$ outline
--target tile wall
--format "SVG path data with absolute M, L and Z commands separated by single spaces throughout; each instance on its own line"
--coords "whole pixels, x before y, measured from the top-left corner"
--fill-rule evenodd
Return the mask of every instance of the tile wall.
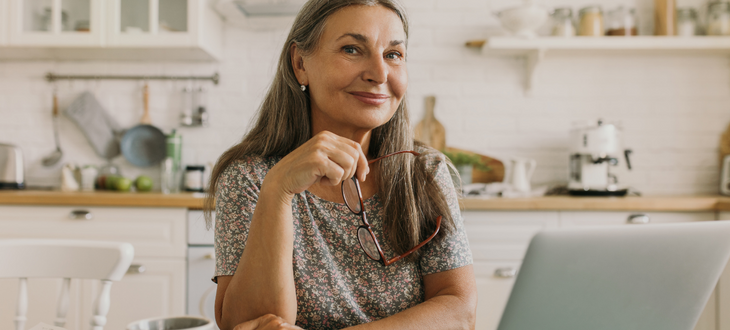
M 406 6 L 410 14 L 412 30 L 409 53 L 410 86 L 408 95 L 413 119 L 422 118 L 424 96 L 433 94 L 437 96 L 436 116 L 447 128 L 447 144 L 505 159 L 515 156 L 535 158 L 538 164 L 533 181 L 535 185 L 567 182 L 569 130 L 573 121 L 602 119 L 623 123 L 625 146 L 634 149 L 633 171 L 619 170 L 619 179 L 648 195 L 706 194 L 716 193 L 719 180 L 718 151 L 720 136 L 730 121 L 730 61 L 725 56 L 549 55 L 540 68 L 532 94 L 526 96 L 524 58 L 489 58 L 463 46 L 464 41 L 502 33 L 492 12 L 520 2 L 503 0 L 407 0 Z M 163 74 L 177 75 L 221 73 L 221 83 L 216 86 L 206 83 L 195 85 L 207 88 L 211 122 L 210 128 L 180 128 L 184 138 L 183 158 L 187 164 L 203 164 L 211 162 L 243 136 L 271 80 L 277 58 L 289 27 L 282 25 L 277 28 L 245 29 L 229 26 L 225 30 L 225 59 L 217 63 L 169 62 L 48 61 L 22 61 L 0 62 L 0 142 L 17 144 L 25 151 L 29 185 L 60 185 L 60 168 L 42 168 L 39 160 L 53 150 L 51 115 L 52 87 L 43 78 L 48 71 L 72 74 Z M 142 113 L 141 83 L 120 81 L 60 82 L 57 86 L 62 109 L 68 106 L 81 91 L 90 90 L 123 126 L 130 127 L 137 123 Z M 178 82 L 150 82 L 152 121 L 166 132 L 176 127 L 181 104 L 179 91 L 188 83 Z M 76 126 L 63 116 L 60 123 L 64 161 L 80 164 L 102 164 L 106 161 L 96 156 Z M 651 1 L 603 0 L 604 9 L 621 5 L 638 6 L 642 29 L 651 28 Z M 133 177 L 143 173 L 159 179 L 157 168 L 137 169 L 118 156 L 113 162 L 120 165 L 125 175 Z M 589 3 L 585 0 L 543 1 L 548 6 L 566 5 L 576 8 Z M 680 1 L 679 5 L 703 6 L 703 1 Z

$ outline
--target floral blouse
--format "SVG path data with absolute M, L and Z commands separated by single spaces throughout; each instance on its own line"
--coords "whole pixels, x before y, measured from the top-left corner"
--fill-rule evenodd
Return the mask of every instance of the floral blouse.
M 307 191 L 295 195 L 292 205 L 294 232 L 293 266 L 297 303 L 297 325 L 305 329 L 339 329 L 370 322 L 399 313 L 424 301 L 423 276 L 457 268 L 471 264 L 472 258 L 459 209 L 456 193 L 447 167 L 440 155 L 433 155 L 426 163 L 446 195 L 457 226 L 455 232 L 439 241 L 433 240 L 423 247 L 422 256 L 418 261 L 400 260 L 386 267 L 368 258 L 359 245 L 355 232 L 361 223 L 360 216 L 353 214 L 346 205 L 324 200 Z M 234 275 L 245 245 L 260 188 L 266 174 L 281 158 L 248 157 L 233 163 L 222 173 L 216 195 L 216 222 L 215 237 L 216 267 L 215 276 Z M 391 258 L 395 255 L 383 233 L 383 208 L 380 196 L 376 194 L 364 202 L 369 221 L 386 257 Z

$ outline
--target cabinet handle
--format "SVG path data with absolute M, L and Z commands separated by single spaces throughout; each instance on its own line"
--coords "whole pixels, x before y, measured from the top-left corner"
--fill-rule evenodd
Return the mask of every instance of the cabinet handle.
M 644 214 L 633 214 L 628 217 L 627 222 L 629 224 L 649 224 L 650 222 L 650 218 L 648 215 Z
M 203 258 L 209 260 L 215 260 L 215 255 L 212 253 L 208 253 L 210 254 L 206 254 Z
M 497 268 L 494 273 L 494 277 L 507 279 L 508 278 L 513 278 L 516 276 L 517 272 L 515 268 L 510 267 L 508 268 Z
M 78 220 L 91 220 L 93 219 L 93 215 L 90 211 L 84 210 L 73 210 L 69 215 L 70 220 L 71 219 Z
M 143 265 L 135 264 L 131 264 L 127 271 L 127 274 L 140 274 L 145 272 L 146 271 L 146 267 Z

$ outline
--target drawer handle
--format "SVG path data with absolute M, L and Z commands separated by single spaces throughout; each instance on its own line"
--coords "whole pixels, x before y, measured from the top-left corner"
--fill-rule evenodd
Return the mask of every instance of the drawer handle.
M 650 222 L 650 218 L 648 215 L 644 214 L 633 214 L 628 217 L 627 222 L 629 224 L 649 224 Z
M 77 220 L 91 220 L 93 219 L 93 215 L 90 211 L 84 210 L 74 210 L 69 214 L 69 218 Z
M 503 279 L 513 278 L 516 276 L 517 272 L 515 268 L 510 267 L 508 268 L 497 268 L 494 273 L 494 276 L 498 278 L 505 278 Z
M 203 258 L 207 260 L 215 260 L 215 255 L 212 253 L 208 253 L 210 254 L 206 254 Z
M 145 272 L 146 271 L 146 267 L 143 265 L 135 264 L 131 264 L 127 271 L 127 274 L 140 274 Z

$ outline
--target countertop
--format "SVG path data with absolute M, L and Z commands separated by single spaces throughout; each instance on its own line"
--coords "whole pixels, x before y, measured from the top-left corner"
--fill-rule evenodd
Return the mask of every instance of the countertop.
M 544 211 L 557 210 L 610 211 L 655 211 L 678 212 L 730 211 L 730 197 L 718 196 L 673 196 L 625 197 L 615 198 L 593 197 L 548 196 L 550 197 L 520 198 L 501 198 L 485 199 L 469 198 L 461 200 L 465 210 L 474 211 L 482 210 L 487 211 Z M 72 192 L 28 190 L 14 191 L 0 191 L 0 205 L 53 205 L 98 206 L 149 207 L 179 207 L 191 209 L 203 209 L 203 195 L 195 193 L 163 194 L 159 192 L 137 193 L 126 193 L 102 191 L 92 192 Z

